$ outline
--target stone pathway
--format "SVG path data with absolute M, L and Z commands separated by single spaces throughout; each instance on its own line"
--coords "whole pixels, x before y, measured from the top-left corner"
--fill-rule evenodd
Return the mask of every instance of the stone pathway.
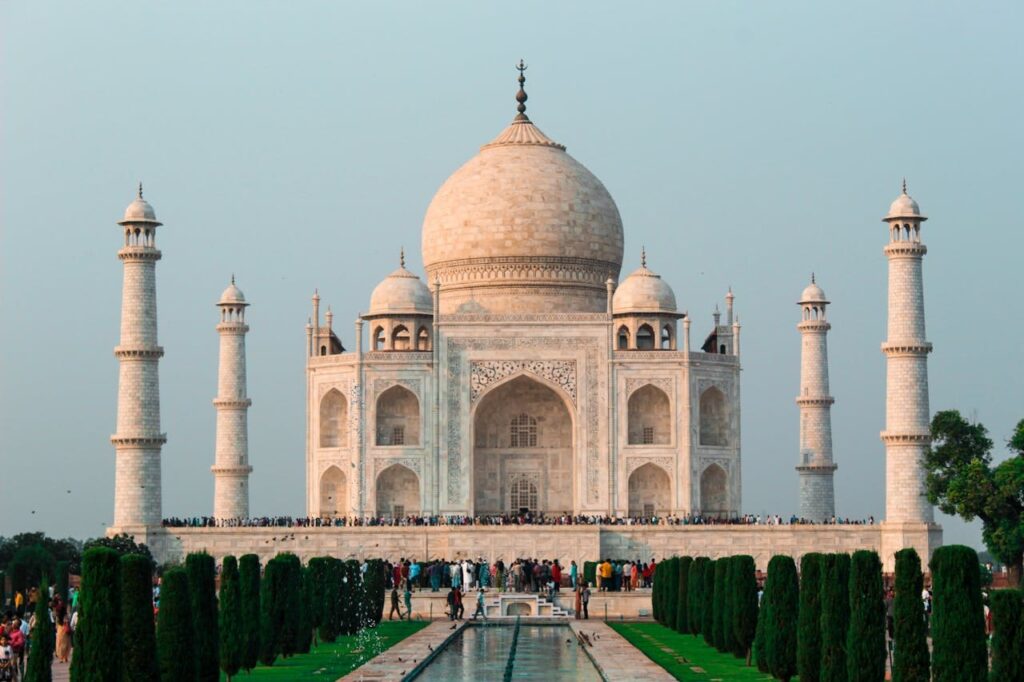
M 55 660 L 52 665 L 52 678 L 53 682 L 67 682 L 70 680 L 70 676 L 69 672 L 70 664 L 59 663 Z
M 425 628 L 401 641 L 342 678 L 337 682 L 378 681 L 398 682 L 411 673 L 413 669 L 423 664 L 425 660 L 433 656 L 431 649 L 436 652 L 443 648 L 446 641 L 460 632 L 467 625 L 466 621 L 454 623 L 446 619 L 433 622 Z
M 655 663 L 606 624 L 598 619 L 585 621 L 571 621 L 570 626 L 575 633 L 584 635 L 592 645 L 584 649 L 608 682 L 625 682 L 634 681 L 669 682 L 675 679 L 664 669 Z

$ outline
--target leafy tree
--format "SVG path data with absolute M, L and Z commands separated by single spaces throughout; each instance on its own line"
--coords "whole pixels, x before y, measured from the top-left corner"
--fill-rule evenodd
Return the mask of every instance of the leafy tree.
M 764 653 L 769 671 L 772 675 L 781 680 L 788 681 L 796 674 L 797 631 L 799 602 L 799 586 L 796 565 L 793 559 L 788 556 L 777 555 L 770 559 L 762 606 L 767 605 L 767 618 L 764 629 Z
M 82 545 L 80 541 L 70 538 L 62 539 L 52 538 L 41 532 L 28 532 L 17 534 L 9 538 L 0 538 L 0 568 L 13 578 L 9 565 L 20 548 L 31 546 L 40 546 L 52 555 L 56 561 L 69 561 L 73 573 L 80 574 L 80 564 Z M 38 580 L 33 585 L 38 584 Z
M 128 554 L 141 554 L 145 556 L 155 565 L 155 561 L 150 550 L 147 545 L 135 542 L 134 536 L 122 533 L 111 537 L 104 537 L 96 538 L 86 541 L 83 547 L 83 552 L 94 547 L 104 547 L 112 549 L 122 556 Z M 74 566 L 72 566 L 72 573 L 74 573 Z
M 151 682 L 159 677 L 153 607 L 153 565 L 145 556 L 137 554 L 126 554 L 120 558 L 121 585 L 122 653 L 121 679 L 125 682 Z
M 821 586 L 824 555 L 819 553 L 809 553 L 802 556 L 800 574 L 800 600 L 797 633 L 797 661 L 798 675 L 801 682 L 817 682 L 820 678 L 821 656 Z
M 385 604 L 385 567 L 382 559 L 372 559 L 368 561 L 367 570 L 364 576 L 364 587 L 370 607 L 367 616 L 366 627 L 376 627 L 381 621 Z
M 663 561 L 659 568 L 664 567 L 664 580 L 665 584 L 664 595 L 664 600 L 661 608 L 663 613 L 664 625 L 671 629 L 675 629 L 678 610 L 678 589 L 679 585 L 678 576 L 678 570 L 679 564 L 678 557 L 672 557 Z
M 259 557 L 253 553 L 242 556 L 239 562 L 239 574 L 241 610 L 242 645 L 240 663 L 241 669 L 248 671 L 255 667 L 258 660 L 260 645 L 260 618 L 261 614 L 260 597 L 260 575 L 261 571 Z
M 930 682 L 929 655 L 924 607 L 921 597 L 923 582 L 920 559 L 913 547 L 897 551 L 895 558 L 895 580 L 892 682 Z
M 712 612 L 712 619 L 713 644 L 718 650 L 723 652 L 727 650 L 725 629 L 725 625 L 727 616 L 726 611 L 727 577 L 729 562 L 729 557 L 723 557 L 715 561 L 714 586 Z
M 992 442 L 985 427 L 979 423 L 970 423 L 954 410 L 937 412 L 931 423 L 932 444 L 924 459 L 929 500 L 947 514 L 958 515 L 968 521 L 979 517 L 983 526 L 983 540 L 991 553 L 1008 566 L 1011 585 L 1020 584 L 1024 553 L 1024 420 L 1019 421 L 1008 445 L 1014 456 L 994 466 L 992 462 Z
M 714 631 L 714 620 L 715 602 L 714 597 L 716 574 L 717 572 L 716 567 L 717 561 L 709 559 L 705 567 L 704 574 L 704 580 L 701 630 L 706 643 L 711 646 L 715 646 Z
M 0 571 L 0 609 L 6 607 L 7 602 L 6 579 L 6 572 L 1 570 Z
M 55 645 L 54 634 L 46 599 L 41 597 L 36 603 L 34 612 L 36 625 L 31 631 L 31 646 L 23 682 L 50 682 L 52 678 L 52 664 Z M 48 593 L 48 582 L 45 575 L 39 583 L 40 596 Z
M 732 568 L 733 572 L 731 581 L 733 594 L 732 625 L 734 638 L 737 646 L 736 651 L 741 655 L 746 657 L 747 666 L 751 661 L 751 650 L 756 632 L 758 605 L 756 569 L 753 557 L 748 555 L 734 556 Z
M 186 558 L 185 566 L 189 582 L 189 589 L 192 608 L 192 618 L 195 631 L 200 634 L 194 640 L 198 682 L 220 682 L 218 620 L 216 590 L 216 566 L 214 558 L 206 552 L 190 553 Z
M 53 576 L 56 572 L 56 560 L 53 554 L 41 544 L 20 546 L 7 566 L 8 571 L 11 575 L 14 591 L 22 591 L 33 586 L 39 585 L 44 575 Z
M 166 571 L 162 577 L 160 605 L 157 628 L 157 649 L 161 682 L 182 682 L 196 679 L 195 635 L 191 616 L 192 602 L 189 577 L 186 569 L 175 567 Z M 207 635 L 200 633 L 201 637 Z
M 686 633 L 690 632 L 688 617 L 689 579 L 690 568 L 693 562 L 693 558 L 689 556 L 685 556 L 678 559 L 677 565 L 678 583 L 676 593 L 677 612 L 676 619 L 676 630 L 681 633 Z
M 976 552 L 967 546 L 950 545 L 936 549 L 930 563 L 932 578 L 934 603 L 932 617 L 932 678 L 934 682 L 982 682 L 987 679 L 987 651 L 984 616 L 980 582 L 979 564 Z
M 218 631 L 219 637 L 219 661 L 220 667 L 229 682 L 240 671 L 245 644 L 242 601 L 238 562 L 234 556 L 227 556 L 223 559 L 219 597 Z
M 849 584 L 850 612 L 850 623 L 847 636 L 847 677 L 850 682 L 874 682 L 885 678 L 886 657 L 885 612 L 881 562 L 876 552 L 868 550 L 859 550 L 852 554 Z
M 1024 641 L 1024 613 L 1022 613 L 1022 594 L 1020 590 L 996 590 L 990 594 L 993 620 L 992 659 L 991 679 L 996 680 L 1006 680 L 1019 681 L 1024 680 L 1024 652 L 1020 649 Z
M 55 576 L 55 586 L 54 591 L 55 595 L 59 595 L 66 604 L 69 597 L 69 573 L 70 561 L 66 560 L 57 560 L 55 566 L 56 573 Z
M 821 617 L 821 669 L 820 678 L 822 682 L 847 682 L 846 655 L 846 641 L 849 624 L 849 585 L 850 559 L 848 554 L 830 554 L 825 557 L 822 568 L 821 597 L 820 601 Z
M 77 628 L 71 675 L 73 682 L 106 682 L 119 679 L 121 668 L 122 632 L 120 557 L 116 551 L 105 547 L 93 547 L 83 552 L 80 599 L 80 613 Z
M 700 634 L 703 616 L 703 602 L 704 572 L 709 561 L 708 557 L 697 557 L 690 565 L 687 590 L 688 631 L 695 635 Z

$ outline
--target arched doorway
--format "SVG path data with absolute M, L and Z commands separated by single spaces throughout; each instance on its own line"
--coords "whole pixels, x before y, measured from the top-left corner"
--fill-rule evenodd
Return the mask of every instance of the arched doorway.
M 628 481 L 628 510 L 631 517 L 641 516 L 650 517 L 656 515 L 667 515 L 671 510 L 671 484 L 668 474 L 660 467 L 652 463 L 645 463 L 630 474 Z
M 420 492 L 418 475 L 402 464 L 393 464 L 382 471 L 378 476 L 376 482 L 376 516 L 399 518 L 412 514 L 420 514 Z
M 401 385 L 394 385 L 379 395 L 376 404 L 376 446 L 414 446 L 419 444 L 420 424 L 420 412 L 419 401 L 414 393 Z
M 711 464 L 705 469 L 700 478 L 701 498 L 701 510 L 705 515 L 724 516 L 728 514 L 727 475 L 723 468 L 716 464 Z
M 478 514 L 495 514 L 528 508 L 531 512 L 559 514 L 574 511 L 573 488 L 573 458 L 574 430 L 572 417 L 566 402 L 559 393 L 545 384 L 528 376 L 521 375 L 496 387 L 481 399 L 474 416 L 473 488 L 474 512 Z
M 337 466 L 330 466 L 322 475 L 320 481 L 319 512 L 320 517 L 332 517 L 345 516 L 347 512 L 347 481 L 343 472 Z

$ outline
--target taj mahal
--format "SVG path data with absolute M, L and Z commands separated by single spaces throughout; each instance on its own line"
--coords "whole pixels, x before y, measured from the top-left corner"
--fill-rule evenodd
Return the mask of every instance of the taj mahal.
M 411 272 L 397 252 L 398 266 L 371 291 L 366 311 L 344 330 L 316 292 L 306 330 L 305 516 L 321 519 L 516 515 L 623 518 L 732 518 L 742 513 L 741 327 L 733 292 L 724 285 L 722 306 L 707 300 L 693 318 L 644 253 L 624 256 L 624 223 L 603 183 L 527 116 L 524 68 L 520 63 L 517 113 L 510 123 L 444 182 L 427 207 L 420 236 L 424 273 Z M 888 338 L 881 346 L 887 365 L 885 445 L 886 511 L 878 525 L 827 524 L 836 513 L 827 344 L 829 300 L 813 276 L 799 296 L 793 318 L 802 352 L 796 404 L 801 449 L 792 455 L 801 496 L 791 506 L 813 524 L 772 526 L 611 524 L 543 526 L 410 525 L 309 527 L 294 535 L 232 522 L 250 517 L 249 477 L 257 474 L 249 460 L 245 346 L 249 303 L 233 279 L 217 303 L 220 356 L 216 443 L 211 444 L 215 491 L 212 516 L 225 522 L 218 527 L 168 528 L 162 525 L 160 421 L 156 300 L 157 215 L 140 191 L 120 222 L 124 274 L 116 435 L 115 520 L 108 533 L 130 532 L 165 559 L 204 548 L 215 555 L 293 551 L 305 558 L 319 555 L 513 558 L 526 555 L 581 560 L 602 557 L 753 554 L 761 569 L 772 554 L 876 548 L 889 568 L 895 551 L 911 545 L 926 557 L 943 539 L 926 498 L 920 458 L 930 441 L 922 266 L 922 212 L 903 186 L 876 233 L 889 263 Z

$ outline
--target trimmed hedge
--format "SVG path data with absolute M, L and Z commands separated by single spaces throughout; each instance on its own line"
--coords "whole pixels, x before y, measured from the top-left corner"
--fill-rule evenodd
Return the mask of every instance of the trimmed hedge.
M 193 626 L 197 635 L 194 639 L 196 672 L 196 682 L 220 682 L 218 620 L 216 590 L 216 567 L 214 558 L 206 552 L 190 553 L 186 558 L 185 567 L 189 582 Z
M 921 597 L 923 582 L 920 559 L 913 547 L 898 551 L 895 555 L 895 579 L 893 653 L 893 682 L 930 682 L 930 666 L 924 605 Z
M 801 558 L 800 579 L 800 598 L 797 633 L 797 663 L 798 675 L 801 682 L 818 682 L 820 678 L 821 656 L 821 589 L 823 564 L 825 556 L 819 553 L 808 553 Z
M 223 559 L 219 597 L 219 619 L 218 624 L 219 640 L 219 666 L 229 682 L 241 669 L 245 645 L 245 632 L 238 562 L 234 556 L 227 556 Z
M 372 559 L 367 562 L 367 569 L 364 575 L 364 589 L 366 594 L 368 610 L 364 627 L 376 627 L 382 619 L 385 602 L 385 567 L 382 559 Z
M 121 572 L 122 658 L 121 674 L 123 682 L 151 682 L 159 677 L 153 607 L 153 565 L 148 557 L 138 554 L 127 554 L 120 558 Z
M 728 651 L 725 631 L 726 615 L 727 576 L 729 564 L 728 556 L 715 561 L 714 578 L 714 588 L 712 598 L 712 643 L 720 652 Z
M 847 637 L 847 677 L 850 682 L 875 682 L 885 678 L 886 658 L 885 607 L 882 577 L 882 564 L 876 552 L 868 550 L 858 550 L 852 554 L 849 587 L 850 610 L 851 614 Z
M 846 642 L 849 623 L 849 585 L 850 557 L 845 554 L 830 554 L 825 557 L 822 575 L 822 588 L 820 604 L 821 612 L 821 669 L 820 678 L 822 682 L 847 682 L 846 653 Z
M 285 598 L 286 566 L 276 557 L 268 561 L 263 572 L 260 588 L 259 662 L 266 666 L 272 666 L 282 649 L 283 631 L 286 607 Z
M 701 629 L 705 642 L 710 646 L 714 646 L 714 597 L 716 570 L 716 561 L 709 559 L 705 567 L 704 576 L 704 586 L 702 598 L 702 616 Z
M 40 599 L 36 602 L 34 615 L 36 624 L 31 631 L 31 643 L 23 682 L 50 682 L 52 678 L 52 670 L 53 652 L 55 647 L 54 632 L 50 622 L 50 617 L 47 600 L 41 596 L 47 594 L 49 586 L 45 574 L 39 584 Z
M 1022 610 L 1022 591 L 1015 589 L 1005 589 L 991 592 L 990 603 L 993 623 L 992 654 L 992 666 L 991 675 L 993 680 L 1008 680 L 1017 681 L 1024 680 L 1024 653 L 1021 649 L 1024 644 L 1024 614 Z
M 933 585 L 934 603 L 932 617 L 932 678 L 934 682 L 983 682 L 988 679 L 986 639 L 978 557 L 974 549 L 960 545 L 950 545 L 936 549 L 930 563 Z
M 789 556 L 776 555 L 770 561 L 763 600 L 767 605 L 767 617 L 763 623 L 764 654 L 770 673 L 778 679 L 785 681 L 790 680 L 796 673 L 796 660 L 799 599 L 799 586 L 795 561 Z
M 239 572 L 240 594 L 242 609 L 242 649 L 240 666 L 242 670 L 248 671 L 255 667 L 259 657 L 260 645 L 261 589 L 261 569 L 259 557 L 255 554 L 242 555 L 239 561 Z
M 665 588 L 663 594 L 662 612 L 665 626 L 671 629 L 675 630 L 678 612 L 679 568 L 679 557 L 672 557 L 663 561 L 659 568 L 665 567 L 664 575 Z
M 693 562 L 693 558 L 689 556 L 685 556 L 677 559 L 677 575 L 676 606 L 676 630 L 681 633 L 690 633 L 688 618 L 689 578 L 689 574 L 690 568 Z
M 121 667 L 122 636 L 121 631 L 120 570 L 121 566 L 119 554 L 114 550 L 104 547 L 94 547 L 85 551 L 82 558 L 82 576 L 80 602 L 80 613 L 75 642 L 76 646 L 70 671 L 73 682 L 105 682 L 118 679 Z
M 758 610 L 756 570 L 754 558 L 748 555 L 740 555 L 733 558 L 731 584 L 733 596 L 732 615 L 733 638 L 736 645 L 735 652 L 739 657 L 744 657 L 749 665 L 751 658 L 751 650 L 756 631 Z
M 161 682 L 179 682 L 183 680 L 194 680 L 196 676 L 196 663 L 193 624 L 191 614 L 191 601 L 189 579 L 186 570 L 182 568 L 172 568 L 164 573 L 162 578 L 161 599 L 157 629 L 157 645 Z
M 687 612 L 688 631 L 696 636 L 701 632 L 703 616 L 703 603 L 704 573 L 710 558 L 701 556 L 694 559 L 690 566 L 688 582 Z

